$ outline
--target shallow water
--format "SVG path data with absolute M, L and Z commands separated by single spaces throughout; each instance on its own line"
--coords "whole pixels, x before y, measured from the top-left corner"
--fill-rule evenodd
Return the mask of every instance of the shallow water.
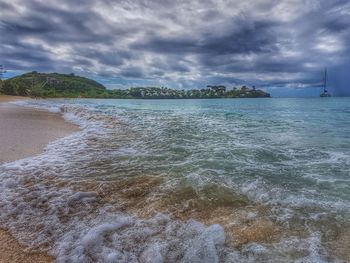
M 0 223 L 11 230 L 21 241 L 39 250 L 47 250 L 57 257 L 57 262 L 312 262 L 350 262 L 350 98 L 311 99 L 235 99 L 203 100 L 47 100 L 18 103 L 63 112 L 66 119 L 82 126 L 81 131 L 54 142 L 39 156 L 0 166 L 1 182 Z

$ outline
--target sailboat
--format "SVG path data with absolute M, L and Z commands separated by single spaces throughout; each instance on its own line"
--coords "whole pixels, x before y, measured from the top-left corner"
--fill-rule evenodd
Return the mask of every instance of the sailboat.
M 320 97 L 331 97 L 331 95 L 332 94 L 328 93 L 327 88 L 327 67 L 325 70 L 324 80 L 323 91 L 320 95 Z

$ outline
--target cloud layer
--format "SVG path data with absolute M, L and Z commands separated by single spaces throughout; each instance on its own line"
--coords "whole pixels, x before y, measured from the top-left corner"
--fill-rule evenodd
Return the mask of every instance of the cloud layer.
M 50 1 L 32 0 L 1 0 L 0 5 L 0 22 L 1 40 L 0 61 L 9 71 L 26 71 L 30 70 L 68 72 L 97 77 L 108 86 L 151 85 L 164 85 L 176 88 L 186 88 L 201 87 L 206 84 L 225 84 L 229 85 L 250 84 L 263 86 L 302 87 L 317 86 L 322 80 L 322 71 L 324 67 L 339 69 L 339 71 L 350 70 L 349 56 L 350 46 L 350 2 L 346 0 L 319 1 L 313 0 L 246 0 L 193 0 L 189 1 L 153 0 L 100 0 L 54 0 Z M 338 79 L 338 86 L 342 86 L 343 81 Z M 346 79 L 346 73 L 338 76 Z M 334 69 L 334 75 L 339 74 Z

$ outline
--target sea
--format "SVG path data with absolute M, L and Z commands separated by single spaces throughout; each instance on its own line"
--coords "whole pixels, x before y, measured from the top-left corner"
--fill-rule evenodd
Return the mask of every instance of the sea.
M 142 262 L 146 263 L 175 262 L 350 262 L 350 98 L 335 98 L 188 99 L 178 100 L 133 100 L 67 99 L 18 101 L 16 105 L 45 109 L 62 114 L 66 121 L 80 125 L 79 131 L 50 143 L 40 155 L 0 165 L 0 226 L 7 229 L 22 243 L 35 251 L 45 251 L 54 256 L 57 262 Z

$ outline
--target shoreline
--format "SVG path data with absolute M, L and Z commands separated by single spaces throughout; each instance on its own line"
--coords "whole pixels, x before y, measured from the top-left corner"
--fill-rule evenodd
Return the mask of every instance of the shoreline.
M 63 137 L 80 129 L 76 125 L 66 122 L 59 113 L 54 113 L 44 110 L 22 107 L 7 103 L 16 100 L 28 100 L 28 98 L 23 97 L 0 95 L 0 121 L 1 125 L 0 132 L 0 165 L 4 163 L 11 162 L 39 154 L 44 151 L 46 145 L 52 141 Z M 17 241 L 7 230 L 0 228 L 0 263 L 18 263 L 25 262 L 42 263 L 53 262 L 54 258 L 46 253 L 31 252 L 24 246 Z

